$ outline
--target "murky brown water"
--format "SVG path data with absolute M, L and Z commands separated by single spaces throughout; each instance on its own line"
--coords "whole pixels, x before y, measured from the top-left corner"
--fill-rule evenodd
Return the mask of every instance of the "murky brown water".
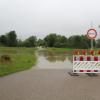
M 71 56 L 64 53 L 60 53 L 47 51 L 39 51 L 35 54 L 37 54 L 37 57 L 38 59 L 36 67 L 39 68 L 58 68 L 56 69 L 60 68 L 63 69 L 61 68 L 72 69 Z

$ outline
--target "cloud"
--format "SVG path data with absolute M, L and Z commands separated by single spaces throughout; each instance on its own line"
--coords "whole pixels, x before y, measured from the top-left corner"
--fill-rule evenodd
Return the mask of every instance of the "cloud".
M 98 0 L 1 0 L 0 3 L 0 34 L 2 34 L 11 30 L 16 30 L 19 37 L 20 38 L 25 38 L 35 33 L 38 37 L 43 38 L 46 34 L 51 33 L 56 33 L 63 34 L 67 36 L 69 36 L 75 34 L 86 34 L 86 30 L 91 27 L 90 26 L 91 21 L 93 21 L 94 24 L 93 24 L 96 29 L 99 30 L 97 26 L 100 24 L 99 21 L 100 16 L 99 12 L 100 6 L 99 7 L 100 1 Z

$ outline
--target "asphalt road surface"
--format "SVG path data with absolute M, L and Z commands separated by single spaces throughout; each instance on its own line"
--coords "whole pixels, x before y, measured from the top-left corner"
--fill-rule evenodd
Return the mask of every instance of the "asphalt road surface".
M 90 77 L 85 74 L 83 74 L 79 76 L 75 77 L 76 76 L 70 76 L 67 72 L 69 71 L 66 69 L 39 69 L 33 68 L 32 70 L 28 70 L 26 71 L 20 72 L 10 75 L 0 78 L 0 100 L 100 100 L 100 76 L 94 77 Z

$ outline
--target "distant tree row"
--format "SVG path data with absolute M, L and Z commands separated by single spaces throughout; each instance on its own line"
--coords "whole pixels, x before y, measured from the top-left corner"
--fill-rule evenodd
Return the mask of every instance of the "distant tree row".
M 15 32 L 16 31 L 11 31 L 8 33 L 5 34 L 7 35 L 1 35 L 0 38 L 0 44 L 1 44 L 5 46 L 13 47 L 17 46 L 17 36 Z
M 36 47 L 37 45 L 37 38 L 34 36 L 32 36 L 23 41 L 22 40 L 18 40 L 17 37 L 17 35 L 15 31 L 11 31 L 5 34 L 6 35 L 1 35 L 0 38 L 0 45 L 4 46 L 13 47 Z
M 48 35 L 43 39 L 37 39 L 37 37 L 35 36 L 31 36 L 25 40 L 24 41 L 17 39 L 17 35 L 15 31 L 11 31 L 5 34 L 6 35 L 1 35 L 0 38 L 0 44 L 1 46 L 16 47 L 35 47 L 39 46 L 46 47 L 50 47 L 65 48 L 76 48 L 83 49 L 87 49 L 91 47 L 91 43 L 90 39 L 86 38 L 88 37 L 84 35 L 77 35 L 71 36 L 68 38 L 64 36 L 55 34 L 56 33 L 52 33 Z M 93 41 L 95 47 L 100 48 L 100 39 L 96 40 Z
M 43 42 L 40 42 L 44 44 L 40 44 L 46 47 L 55 47 L 62 48 L 60 47 L 67 48 L 73 48 L 86 49 L 91 48 L 91 43 L 90 39 L 88 39 L 86 35 L 77 35 L 71 36 L 68 38 L 64 36 L 55 34 L 51 34 L 47 35 L 43 40 L 40 40 Z M 100 41 L 99 38 L 96 42 L 94 39 L 93 43 L 95 47 L 100 47 Z

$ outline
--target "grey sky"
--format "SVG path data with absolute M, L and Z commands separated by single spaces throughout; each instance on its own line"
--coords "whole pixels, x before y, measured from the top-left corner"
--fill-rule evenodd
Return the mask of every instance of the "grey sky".
M 19 38 L 24 39 L 31 35 L 35 35 L 41 38 L 42 38 L 48 34 L 49 33 L 55 33 L 62 34 L 68 36 L 75 34 L 86 34 L 87 29 L 90 28 L 90 22 L 93 21 L 94 26 L 98 31 L 99 33 L 100 29 L 98 29 L 98 25 L 100 24 L 100 0 L 0 0 L 0 34 L 14 30 L 16 31 Z M 99 36 L 100 38 L 100 35 Z

